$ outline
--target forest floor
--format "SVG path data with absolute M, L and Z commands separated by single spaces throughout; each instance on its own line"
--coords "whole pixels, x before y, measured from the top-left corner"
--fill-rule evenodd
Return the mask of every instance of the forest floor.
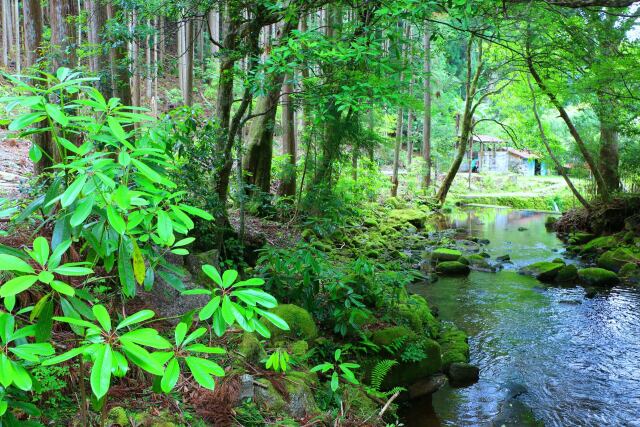
M 30 143 L 24 140 L 17 140 L 12 138 L 8 138 L 6 131 L 0 130 L 0 197 L 9 198 L 14 198 L 18 196 L 20 192 L 20 186 L 28 181 L 33 171 L 33 165 L 28 155 Z

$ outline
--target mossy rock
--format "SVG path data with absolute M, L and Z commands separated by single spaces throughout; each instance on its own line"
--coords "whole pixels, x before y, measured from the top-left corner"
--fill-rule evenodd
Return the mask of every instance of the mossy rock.
M 602 236 L 594 239 L 583 245 L 580 251 L 581 255 L 592 255 L 604 252 L 610 249 L 615 247 L 617 244 L 616 240 L 614 236 Z
M 464 264 L 457 261 L 446 261 L 436 264 L 436 272 L 441 275 L 448 276 L 468 275 L 470 271 L 469 266 Z
M 494 271 L 494 267 L 487 261 L 487 258 L 479 254 L 473 254 L 466 257 L 469 262 L 469 265 L 474 269 L 484 271 Z
M 558 273 L 564 266 L 564 264 L 543 261 L 541 262 L 534 263 L 525 267 L 520 270 L 520 273 L 523 274 L 535 277 L 539 280 L 548 282 L 554 280 Z
M 370 217 L 365 217 L 363 220 L 363 225 L 368 228 L 374 228 L 379 226 L 379 225 L 378 221 L 374 218 Z
M 556 263 L 566 265 L 566 262 L 561 258 L 556 258 L 551 261 L 554 263 Z
M 577 275 L 578 270 L 575 265 L 566 265 L 559 269 L 555 278 L 556 282 L 565 283 L 575 281 L 578 277 L 578 273 Z
M 591 233 L 581 232 L 574 232 L 576 233 L 571 233 L 569 236 L 568 242 L 572 245 L 581 245 L 586 243 L 592 240 L 596 237 L 595 235 Z
M 436 248 L 431 254 L 431 259 L 438 262 L 443 261 L 457 261 L 462 255 L 461 251 L 453 249 L 443 248 Z
M 545 220 L 545 226 L 547 230 L 549 230 L 553 229 L 555 225 L 558 220 L 558 218 L 554 216 L 547 216 Z
M 621 277 L 629 277 L 635 275 L 637 275 L 640 271 L 640 269 L 636 263 L 628 263 L 621 267 L 619 271 L 620 278 Z
M 343 399 L 345 406 L 349 408 L 349 414 L 353 416 L 358 420 L 365 420 L 374 418 L 380 410 L 380 406 L 375 402 L 363 391 L 361 387 L 349 384 L 343 384 L 342 389 Z
M 265 323 L 269 329 L 272 335 L 271 339 L 275 340 L 280 337 L 285 337 L 295 339 L 303 339 L 309 341 L 314 340 L 318 335 L 317 327 L 310 313 L 303 308 L 292 304 L 282 304 L 271 310 L 275 314 L 287 322 L 290 329 L 289 331 L 284 331 L 276 327 L 265 319 Z
M 640 254 L 629 249 L 625 248 L 619 248 L 607 251 L 600 256 L 597 261 L 597 266 L 617 273 L 626 263 L 636 263 L 640 262 Z
M 439 323 L 432 313 L 425 299 L 419 295 L 411 295 L 406 303 L 399 304 L 397 308 L 397 314 L 400 320 L 410 326 L 412 330 L 426 333 L 429 337 L 435 337 L 439 327 Z
M 131 424 L 125 409 L 120 406 L 116 406 L 109 410 L 108 416 L 106 424 L 107 427 L 127 427 Z
M 442 357 L 442 366 L 446 369 L 453 363 L 469 363 L 469 347 L 467 334 L 463 331 L 453 326 L 448 326 L 442 330 L 438 340 L 441 347 Z
M 402 209 L 406 207 L 407 203 L 403 200 L 396 197 L 391 197 L 387 199 L 386 199 L 384 203 L 384 205 L 389 207 L 393 209 Z
M 395 209 L 389 212 L 388 217 L 389 221 L 394 224 L 400 224 L 398 225 L 408 224 L 420 229 L 424 228 L 425 223 L 427 216 L 425 212 L 419 209 L 410 208 L 408 209 Z
M 219 253 L 216 249 L 199 253 L 190 253 L 185 259 L 185 266 L 195 280 L 197 284 L 203 285 L 212 283 L 211 279 L 202 271 L 202 266 L 206 264 L 216 266 L 214 267 L 219 268 Z
M 250 363 L 256 364 L 266 357 L 266 353 L 258 339 L 254 333 L 244 332 L 241 339 L 240 343 L 238 346 L 238 352 L 243 355 L 245 360 Z
M 584 285 L 589 286 L 612 286 L 618 284 L 620 280 L 616 273 L 602 268 L 595 267 L 591 267 L 578 270 L 578 276 L 580 280 Z
M 457 259 L 457 261 L 465 265 L 470 265 L 470 262 L 468 258 L 463 256 L 461 256 L 461 257 Z

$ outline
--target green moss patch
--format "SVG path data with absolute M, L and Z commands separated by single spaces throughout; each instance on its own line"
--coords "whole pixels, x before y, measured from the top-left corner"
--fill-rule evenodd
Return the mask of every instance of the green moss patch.
M 584 285 L 589 286 L 612 286 L 618 284 L 620 281 L 616 273 L 601 268 L 593 267 L 578 270 L 578 276 L 580 280 Z
M 541 262 L 537 262 L 520 269 L 520 273 L 534 277 L 541 281 L 549 282 L 554 280 L 558 273 L 564 266 L 564 264 L 543 261 Z
M 607 251 L 600 256 L 597 261 L 597 266 L 617 273 L 626 263 L 640 263 L 640 254 L 627 248 L 619 248 Z
M 310 313 L 303 308 L 292 304 L 282 304 L 271 310 L 275 314 L 285 320 L 289 326 L 290 330 L 286 331 L 277 328 L 269 322 L 266 323 L 272 335 L 274 341 L 280 337 L 284 337 L 296 339 L 298 338 L 306 340 L 314 340 L 318 335 L 317 327 Z
M 431 254 L 431 259 L 435 261 L 457 261 L 462 255 L 461 251 L 453 249 L 443 248 L 436 248 Z
M 457 261 L 445 261 L 437 264 L 436 267 L 436 272 L 441 275 L 448 276 L 465 275 L 469 274 L 470 270 L 469 266 L 464 264 Z

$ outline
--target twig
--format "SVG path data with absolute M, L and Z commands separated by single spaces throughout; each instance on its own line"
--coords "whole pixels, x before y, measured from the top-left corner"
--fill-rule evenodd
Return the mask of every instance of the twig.
M 378 415 L 381 418 L 388 408 L 392 403 L 399 395 L 400 392 L 399 391 L 395 393 L 391 396 L 391 397 L 383 407 Z

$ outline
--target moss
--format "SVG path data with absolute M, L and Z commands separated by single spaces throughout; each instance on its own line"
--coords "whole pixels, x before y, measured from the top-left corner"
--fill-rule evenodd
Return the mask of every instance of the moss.
M 309 348 L 307 341 L 303 340 L 298 340 L 291 344 L 290 348 L 290 352 L 293 357 L 299 360 L 303 359 Z
M 543 261 L 541 262 L 534 263 L 523 268 L 520 271 L 521 274 L 529 275 L 535 277 L 541 281 L 550 281 L 554 280 L 558 273 L 564 266 L 564 264 Z
M 407 204 L 406 203 L 405 201 L 396 197 L 391 197 L 387 199 L 384 201 L 385 206 L 391 207 L 393 209 L 401 209 L 405 208 Z
M 577 273 L 578 270 L 575 265 L 566 265 L 561 268 L 558 272 L 555 278 L 556 281 L 564 283 L 569 282 L 576 280 L 578 276 Z
M 342 388 L 344 399 L 344 406 L 349 409 L 348 413 L 357 419 L 357 421 L 365 420 L 373 418 L 379 412 L 380 408 L 361 388 L 350 384 L 345 384 Z
M 363 224 L 365 227 L 372 228 L 378 227 L 378 222 L 375 218 L 369 217 L 365 217 L 363 220 Z
M 375 331 L 372 336 L 371 339 L 372 342 L 379 346 L 387 346 L 394 342 L 397 339 L 404 336 L 408 336 L 412 337 L 416 334 L 408 328 L 404 326 L 393 326 L 389 327 Z
M 545 226 L 547 230 L 549 230 L 553 229 L 558 219 L 556 217 L 552 216 L 548 216 L 545 220 Z
M 552 260 L 552 263 L 562 264 L 564 265 L 567 263 L 561 258 L 556 258 Z
M 269 380 L 264 378 L 261 378 L 254 380 L 262 385 L 256 388 L 256 392 L 255 399 L 256 403 L 260 408 L 262 414 L 282 414 L 286 407 L 286 403 L 284 399 Z
M 238 347 L 238 352 L 243 355 L 245 360 L 250 363 L 257 363 L 267 356 L 259 341 L 255 334 L 251 333 L 245 332 L 242 336 L 240 343 Z
M 431 254 L 431 259 L 435 261 L 455 261 L 459 259 L 462 255 L 461 251 L 452 249 L 444 248 L 436 248 Z
M 317 327 L 310 313 L 303 308 L 292 304 L 282 304 L 271 310 L 275 314 L 285 320 L 289 326 L 290 330 L 286 331 L 279 329 L 269 322 L 265 322 L 271 333 L 274 340 L 279 337 L 299 338 L 311 341 L 315 339 L 318 335 Z
M 638 253 L 626 248 L 619 248 L 607 251 L 600 256 L 597 261 L 597 266 L 617 273 L 622 267 L 624 265 L 630 262 L 635 263 L 640 262 L 640 256 Z
M 389 212 L 388 218 L 391 223 L 400 225 L 404 224 L 408 224 L 412 225 L 418 229 L 423 229 L 427 215 L 424 211 L 417 209 L 411 208 L 409 209 L 395 209 Z
M 576 233 L 572 233 L 569 235 L 568 242 L 572 245 L 581 245 L 586 243 L 595 238 L 596 236 L 591 233 L 581 232 L 574 232 Z
M 627 263 L 621 267 L 619 271 L 619 275 L 622 277 L 629 277 L 633 276 L 638 275 L 638 274 L 640 270 L 637 264 L 633 263 Z
M 303 240 L 308 241 L 313 240 L 311 239 L 316 237 L 316 236 L 315 232 L 310 228 L 307 228 L 302 231 L 301 236 Z
M 115 406 L 108 412 L 107 426 L 114 426 L 129 427 L 130 423 L 128 416 L 124 408 L 119 406 Z
M 442 353 L 442 366 L 446 369 L 453 363 L 467 363 L 469 360 L 469 351 L 468 338 L 465 332 L 453 326 L 449 326 L 442 331 L 438 339 Z
M 465 265 L 470 265 L 470 263 L 469 259 L 463 256 L 461 256 L 461 257 L 457 259 L 457 261 Z
M 611 286 L 615 285 L 619 283 L 619 279 L 616 273 L 601 268 L 593 267 L 578 270 L 578 276 L 582 283 L 588 286 Z
M 614 236 L 603 236 L 596 238 L 583 245 L 580 251 L 581 254 L 586 255 L 601 253 L 616 246 L 617 243 Z
M 453 276 L 454 275 L 468 275 L 470 271 L 470 267 L 457 261 L 445 261 L 437 264 L 436 267 L 436 273 L 447 276 L 449 275 Z

